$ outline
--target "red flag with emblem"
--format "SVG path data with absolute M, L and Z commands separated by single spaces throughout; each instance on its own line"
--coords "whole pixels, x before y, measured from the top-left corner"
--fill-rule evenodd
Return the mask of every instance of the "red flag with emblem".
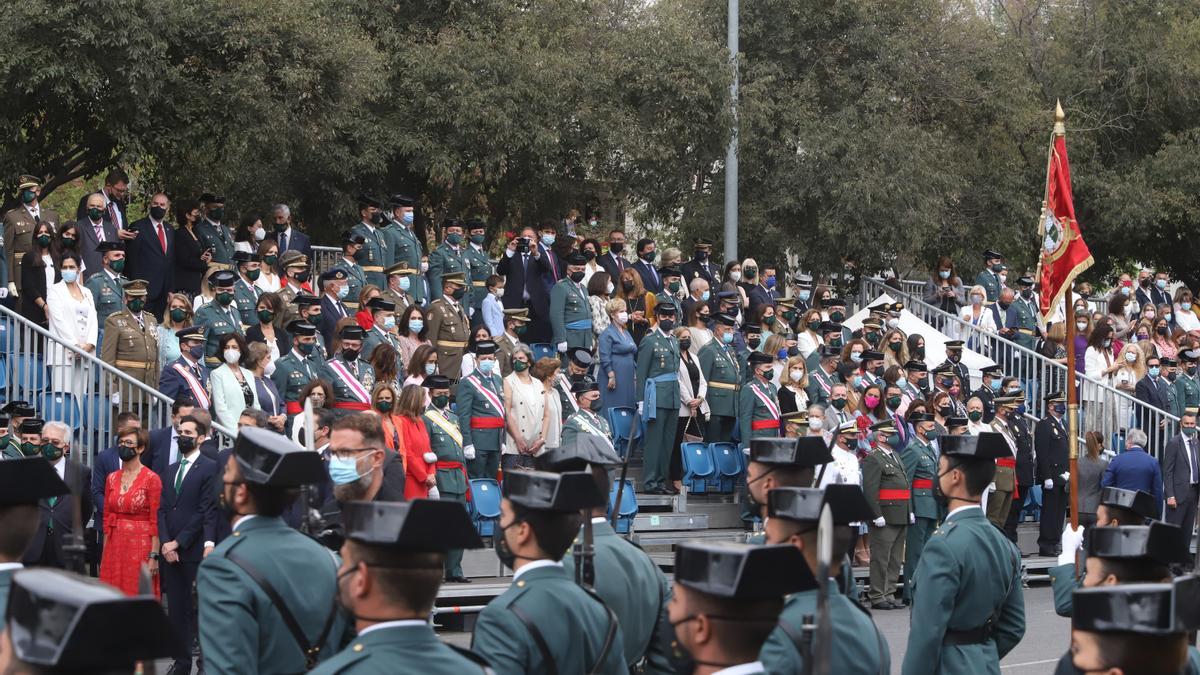
M 1041 313 L 1048 320 L 1078 274 L 1090 267 L 1094 261 L 1086 244 L 1075 216 L 1068 157 L 1065 142 L 1064 115 L 1061 106 L 1057 106 L 1055 126 L 1048 155 L 1047 181 L 1039 231 L 1042 246 L 1039 279 Z

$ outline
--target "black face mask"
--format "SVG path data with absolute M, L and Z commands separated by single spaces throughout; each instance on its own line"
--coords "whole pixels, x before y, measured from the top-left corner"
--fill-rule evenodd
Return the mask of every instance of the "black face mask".
M 156 206 L 152 206 L 149 211 L 152 219 L 156 221 L 162 221 L 165 217 L 166 213 L 166 209 L 162 207 Z
M 1006 310 L 1008 309 L 1011 303 L 1004 302 L 999 300 L 998 304 L 1001 309 Z
M 915 347 L 912 352 L 912 356 L 914 360 L 922 361 L 925 356 L 925 347 Z
M 585 273 L 581 271 L 576 272 L 569 273 L 569 277 L 573 282 L 578 283 L 582 281 L 585 275 Z
M 502 526 L 494 539 L 494 549 L 497 556 L 501 563 L 506 567 L 512 570 L 518 557 L 508 544 L 505 535 L 507 529 L 519 524 L 521 521 L 515 521 L 506 526 Z
M 759 347 L 761 340 L 761 336 L 755 336 L 753 337 L 748 337 L 746 341 L 747 345 L 750 349 L 755 350 Z
M 344 359 L 347 363 L 351 363 L 357 360 L 359 356 L 359 350 L 351 348 L 347 348 L 342 350 L 342 355 Z
M 136 447 L 129 447 L 121 444 L 118 448 L 118 455 L 121 461 L 125 462 L 133 459 L 138 454 Z
M 681 352 L 689 350 L 691 345 L 691 340 L 679 340 L 679 344 Z
M 610 252 L 614 254 L 618 254 L 622 253 L 624 246 L 624 242 L 610 242 L 609 247 Z
M 628 293 L 632 292 L 635 288 L 635 283 L 630 280 L 623 280 L 622 283 L 622 287 L 625 292 Z
M 196 438 L 190 437 L 178 436 L 176 440 L 179 453 L 185 455 L 191 452 L 195 447 Z

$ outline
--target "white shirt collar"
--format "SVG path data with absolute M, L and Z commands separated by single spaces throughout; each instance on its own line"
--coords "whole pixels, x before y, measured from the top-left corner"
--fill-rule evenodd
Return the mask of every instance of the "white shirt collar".
M 241 525 L 250 520 L 258 516 L 255 514 L 247 514 L 238 517 L 234 522 L 232 526 L 232 531 L 236 531 Z
M 216 228 L 220 227 L 223 223 L 219 223 L 206 216 L 205 219 L 206 221 Z
M 729 667 L 715 672 L 713 675 L 747 675 L 757 673 L 763 673 L 767 672 L 764 665 L 761 661 L 756 661 L 749 663 L 741 664 Z
M 358 632 L 358 638 L 366 634 L 373 631 L 399 627 L 422 626 L 429 626 L 428 622 L 424 620 L 411 619 L 407 620 L 399 620 L 380 622 L 367 627 Z
M 512 580 L 514 583 L 524 574 L 529 571 L 545 567 L 555 567 L 562 568 L 563 564 L 559 561 L 557 562 L 552 560 L 545 559 L 529 562 L 520 569 L 515 571 Z
M 947 519 L 957 513 L 970 509 L 981 509 L 981 506 L 978 504 L 970 504 L 958 507 L 950 511 L 947 515 Z
M 25 566 L 20 562 L 6 562 L 4 563 L 0 563 L 0 572 L 21 569 Z
M 200 451 L 197 445 L 191 452 L 186 454 L 181 457 L 182 460 L 186 460 L 190 465 L 194 464 Z
M 482 251 L 483 249 L 481 245 L 478 245 L 473 242 L 469 242 L 469 246 L 478 251 Z
M 608 519 L 604 517 L 593 517 L 590 521 L 594 524 L 602 524 L 608 522 Z

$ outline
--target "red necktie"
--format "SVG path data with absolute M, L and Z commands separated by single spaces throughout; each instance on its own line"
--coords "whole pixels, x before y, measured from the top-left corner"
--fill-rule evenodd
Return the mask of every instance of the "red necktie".
M 167 251 L 167 241 L 165 235 L 165 230 L 160 222 L 156 227 L 159 239 L 164 255 Z

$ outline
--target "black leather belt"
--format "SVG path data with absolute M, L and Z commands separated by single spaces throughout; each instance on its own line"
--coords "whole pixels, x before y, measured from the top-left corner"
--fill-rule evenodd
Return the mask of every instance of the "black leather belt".
M 977 628 L 965 630 L 947 630 L 943 639 L 943 645 L 960 645 L 981 644 L 989 641 L 992 637 L 994 626 L 994 621 L 990 619 L 982 626 Z

